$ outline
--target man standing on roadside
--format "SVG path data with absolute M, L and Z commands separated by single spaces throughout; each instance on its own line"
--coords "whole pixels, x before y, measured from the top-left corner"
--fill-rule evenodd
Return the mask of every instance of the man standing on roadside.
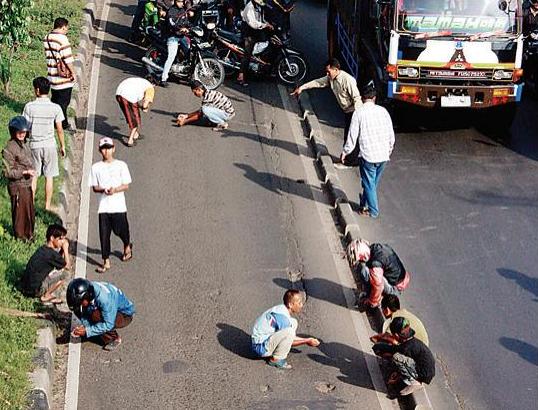
M 48 96 L 50 89 L 50 81 L 43 77 L 38 77 L 33 80 L 34 92 L 36 96 L 35 100 L 26 104 L 23 111 L 23 116 L 29 121 L 31 129 L 29 140 L 29 144 L 34 162 L 34 167 L 36 174 L 32 181 L 32 189 L 35 200 L 38 176 L 44 175 L 46 181 L 45 186 L 45 209 L 50 211 L 53 192 L 53 178 L 59 175 L 59 171 L 57 149 L 57 145 L 54 136 L 54 129 L 56 129 L 60 146 L 59 151 L 62 157 L 65 157 L 66 153 L 63 129 L 62 124 L 64 117 L 61 107 L 57 104 L 51 102 Z
M 99 140 L 99 150 L 102 156 L 102 160 L 92 165 L 90 179 L 90 185 L 95 193 L 100 193 L 98 213 L 99 217 L 99 232 L 103 265 L 95 270 L 102 274 L 111 268 L 110 257 L 111 249 L 110 238 L 112 231 L 122 240 L 124 248 L 122 261 L 126 262 L 132 258 L 132 245 L 130 241 L 130 235 L 125 196 L 124 192 L 128 189 L 132 181 L 126 162 L 114 159 L 115 148 L 113 140 L 108 137 L 104 137 Z
M 33 165 L 32 155 L 26 140 L 31 126 L 24 116 L 16 116 L 10 120 L 8 127 L 11 139 L 7 143 L 2 152 L 4 167 L 4 175 L 8 182 L 7 188 L 11 201 L 12 223 L 15 238 L 31 241 L 34 237 L 35 211 L 32 190 L 32 178 L 36 175 Z
M 353 114 L 362 104 L 360 93 L 358 89 L 356 79 L 352 76 L 340 68 L 340 62 L 335 58 L 331 58 L 325 65 L 326 76 L 310 81 L 295 89 L 291 95 L 298 96 L 305 90 L 316 88 L 321 88 L 330 87 L 334 94 L 339 105 L 343 111 L 345 116 L 344 139 L 345 144 Z
M 297 337 L 296 332 L 298 324 L 297 320 L 291 317 L 291 314 L 298 314 L 302 310 L 304 303 L 304 298 L 298 290 L 287 290 L 284 295 L 283 300 L 283 304 L 275 306 L 263 313 L 255 322 L 252 333 L 252 348 L 255 353 L 261 357 L 266 358 L 268 365 L 281 369 L 287 370 L 293 368 L 287 363 L 286 359 L 292 347 L 306 344 L 313 347 L 319 346 L 320 342 L 318 339 L 312 337 L 308 338 Z
M 69 28 L 67 19 L 61 17 L 55 19 L 53 29 L 45 38 L 43 43 L 44 45 L 48 74 L 48 80 L 50 81 L 52 90 L 51 95 L 51 101 L 57 104 L 61 107 L 64 117 L 62 124 L 64 130 L 70 129 L 68 121 L 67 108 L 70 103 L 73 88 L 75 80 L 74 75 L 74 58 L 70 44 L 66 34 Z
M 341 162 L 345 165 L 352 165 L 358 162 L 363 190 L 359 202 L 359 214 L 376 219 L 379 215 L 379 210 L 377 194 L 377 189 L 386 164 L 389 160 L 395 143 L 395 137 L 391 117 L 387 110 L 383 107 L 375 104 L 376 96 L 376 91 L 371 82 L 363 91 L 363 106 L 356 110 L 353 116 L 348 136 L 341 155 Z M 358 159 L 354 157 L 358 143 Z

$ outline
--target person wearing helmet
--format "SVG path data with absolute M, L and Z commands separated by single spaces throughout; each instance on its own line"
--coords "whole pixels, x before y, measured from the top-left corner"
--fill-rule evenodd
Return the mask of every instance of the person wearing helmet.
M 66 294 L 66 300 L 69 308 L 83 324 L 73 328 L 72 336 L 91 338 L 99 337 L 103 344 L 103 349 L 109 351 L 115 350 L 121 344 L 122 340 L 116 329 L 128 326 L 132 321 L 135 310 L 133 302 L 118 288 L 111 283 L 91 281 L 81 278 L 76 278 L 69 283 Z
M 410 275 L 396 253 L 389 245 L 377 243 L 369 244 L 363 240 L 359 240 L 353 242 L 348 249 L 348 254 L 354 255 L 356 262 L 354 266 L 362 286 L 362 290 L 359 300 L 359 307 L 366 307 L 375 308 L 379 306 L 384 295 L 400 295 L 403 290 L 407 288 L 410 280 Z
M 246 5 L 244 9 L 241 13 L 241 16 L 244 23 L 242 26 L 242 34 L 244 45 L 244 53 L 239 74 L 237 80 L 242 86 L 247 86 L 246 76 L 248 71 L 250 61 L 255 44 L 265 40 L 265 30 L 272 30 L 275 28 L 269 23 L 265 21 L 264 13 L 265 0 L 251 0 Z
M 12 222 L 14 236 L 19 239 L 28 240 L 32 240 L 34 235 L 35 216 L 35 212 L 32 189 L 32 180 L 36 174 L 30 149 L 26 141 L 30 129 L 30 125 L 27 119 L 22 116 L 16 116 L 10 120 L 8 127 L 9 128 L 10 138 L 2 152 L 4 167 L 4 175 L 8 182 L 8 191 L 11 200 Z

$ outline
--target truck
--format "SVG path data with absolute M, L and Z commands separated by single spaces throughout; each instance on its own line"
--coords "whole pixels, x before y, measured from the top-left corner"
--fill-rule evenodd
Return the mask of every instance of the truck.
M 390 106 L 411 106 L 427 108 L 463 108 L 496 113 L 494 117 L 507 125 L 512 121 L 517 103 L 521 100 L 523 85 L 522 57 L 523 53 L 522 17 L 522 0 L 328 0 L 328 17 L 327 22 L 328 52 L 331 57 L 338 57 L 349 72 L 357 78 L 359 84 L 373 80 L 378 91 L 378 99 Z

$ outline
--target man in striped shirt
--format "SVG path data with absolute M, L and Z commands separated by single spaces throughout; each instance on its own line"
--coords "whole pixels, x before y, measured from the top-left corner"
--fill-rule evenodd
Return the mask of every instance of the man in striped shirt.
M 70 44 L 66 34 L 69 28 L 67 19 L 59 17 L 55 19 L 53 29 L 45 38 L 43 42 L 44 46 L 47 65 L 48 76 L 47 77 L 51 84 L 51 101 L 59 105 L 62 109 L 64 117 L 62 124 L 64 130 L 69 129 L 69 124 L 67 118 L 67 108 L 70 103 L 72 91 L 74 84 L 74 58 Z M 61 76 L 58 66 L 62 60 L 69 72 L 67 76 Z
M 202 105 L 200 110 L 189 114 L 179 114 L 177 118 L 177 125 L 182 126 L 190 123 L 203 121 L 208 122 L 212 125 L 217 125 L 212 129 L 216 131 L 221 131 L 228 128 L 228 121 L 235 116 L 235 111 L 230 99 L 220 92 L 213 90 L 206 90 L 203 84 L 199 81 L 195 80 L 191 85 L 191 90 L 195 96 L 202 98 Z

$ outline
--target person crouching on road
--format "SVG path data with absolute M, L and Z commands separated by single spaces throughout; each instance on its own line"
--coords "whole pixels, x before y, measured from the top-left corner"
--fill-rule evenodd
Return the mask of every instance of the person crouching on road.
M 119 84 L 116 90 L 116 99 L 125 118 L 130 130 L 130 135 L 126 146 L 132 147 L 137 139 L 139 139 L 140 135 L 141 120 L 140 113 L 140 107 L 144 112 L 148 112 L 150 104 L 154 102 L 155 88 L 152 83 L 145 79 L 137 77 L 132 77 L 124 80 Z
M 135 310 L 134 304 L 122 291 L 112 284 L 104 282 L 91 281 L 81 278 L 75 278 L 68 285 L 66 296 L 68 307 L 83 324 L 73 328 L 72 336 L 89 338 L 100 337 L 104 345 L 103 349 L 109 351 L 115 350 L 121 344 L 122 340 L 116 329 L 128 326 L 132 321 Z
M 8 191 L 11 201 L 12 223 L 15 238 L 31 241 L 34 235 L 35 216 L 35 212 L 32 188 L 32 180 L 36 175 L 31 151 L 26 141 L 30 130 L 30 124 L 26 118 L 22 116 L 16 116 L 10 120 L 8 127 L 11 139 L 7 143 L 2 152 L 4 167 L 4 175 L 8 182 Z
M 177 118 L 177 125 L 180 127 L 187 124 L 196 122 L 200 124 L 208 123 L 212 126 L 214 126 L 213 130 L 220 131 L 227 129 L 229 125 L 228 121 L 232 119 L 235 115 L 235 110 L 229 98 L 220 92 L 213 90 L 207 90 L 200 81 L 194 80 L 191 85 L 191 89 L 194 95 L 202 99 L 202 105 L 200 110 L 187 114 L 179 114 Z
M 90 185 L 95 193 L 100 193 L 98 212 L 99 218 L 99 232 L 103 265 L 95 269 L 99 273 L 103 273 L 111 268 L 110 259 L 111 246 L 110 237 L 113 231 L 123 242 L 124 249 L 122 261 L 126 262 L 132 258 L 132 244 L 130 240 L 130 235 L 125 196 L 124 192 L 128 189 L 132 179 L 127 164 L 114 158 L 115 148 L 113 140 L 108 137 L 102 137 L 99 142 L 99 150 L 102 156 L 102 160 L 92 165 L 90 177 Z
M 411 394 L 417 390 L 423 387 L 424 384 L 430 384 L 435 375 L 435 359 L 430 349 L 421 341 L 415 337 L 415 332 L 411 327 L 408 320 L 402 317 L 397 317 L 390 323 L 390 331 L 394 339 L 394 343 L 387 343 L 383 342 L 377 343 L 373 346 L 374 353 L 379 356 L 393 360 L 392 364 L 396 370 L 390 376 L 388 381 L 389 395 L 396 391 L 402 396 Z
M 311 337 L 307 338 L 297 337 L 296 332 L 298 324 L 297 320 L 291 317 L 291 314 L 296 314 L 302 311 L 304 303 L 304 298 L 298 290 L 287 290 L 284 295 L 283 300 L 283 304 L 275 306 L 266 311 L 258 317 L 254 325 L 251 338 L 253 351 L 260 357 L 266 358 L 268 365 L 281 369 L 291 369 L 291 365 L 288 364 L 286 359 L 292 347 L 306 344 L 313 347 L 319 346 L 320 342 L 318 339 Z
M 359 298 L 359 307 L 366 307 L 375 308 L 379 306 L 384 295 L 400 295 L 403 290 L 406 289 L 410 281 L 410 273 L 406 271 L 405 267 L 396 253 L 390 246 L 386 244 L 374 243 L 370 245 L 365 241 L 361 240 L 356 242 L 358 261 L 356 265 L 356 271 L 362 286 L 362 291 Z

